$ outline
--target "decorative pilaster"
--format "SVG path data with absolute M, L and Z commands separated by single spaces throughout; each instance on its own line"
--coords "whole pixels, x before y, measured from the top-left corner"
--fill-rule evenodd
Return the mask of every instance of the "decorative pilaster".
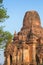
M 7 63 L 5 64 L 10 65 L 10 55 L 8 55 L 7 59 Z
M 36 45 L 37 44 L 33 43 L 33 61 L 35 65 L 36 63 Z

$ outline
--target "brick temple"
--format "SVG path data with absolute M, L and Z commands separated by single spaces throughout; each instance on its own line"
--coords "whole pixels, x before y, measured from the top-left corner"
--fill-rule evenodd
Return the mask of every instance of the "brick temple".
M 6 50 L 5 48 L 5 54 L 4 52 L 5 57 L 5 61 L 4 65 L 35 65 L 42 64 L 43 62 L 43 26 L 42 28 L 41 23 L 39 15 L 36 11 L 27 11 L 25 14 L 23 21 L 23 25 L 20 31 L 21 32 L 16 33 L 15 31 L 14 35 L 13 42 L 7 46 Z

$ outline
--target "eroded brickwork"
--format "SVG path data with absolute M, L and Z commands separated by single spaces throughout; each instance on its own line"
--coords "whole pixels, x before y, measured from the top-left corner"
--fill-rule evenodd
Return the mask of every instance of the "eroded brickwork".
M 22 26 L 21 31 L 16 34 L 16 32 L 15 32 L 13 40 L 14 41 L 10 44 L 8 46 L 5 50 L 5 61 L 4 65 L 36 65 L 40 63 L 40 65 L 43 61 L 43 28 L 41 26 L 40 18 L 37 12 L 35 11 L 30 11 L 26 12 L 26 13 L 23 20 L 23 28 Z

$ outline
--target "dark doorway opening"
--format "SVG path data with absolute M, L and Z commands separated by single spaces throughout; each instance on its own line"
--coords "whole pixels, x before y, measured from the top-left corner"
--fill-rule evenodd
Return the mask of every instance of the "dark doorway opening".
M 36 59 L 37 65 L 41 64 L 40 63 L 40 61 L 38 55 L 36 53 Z
M 10 65 L 12 64 L 12 56 L 10 54 Z

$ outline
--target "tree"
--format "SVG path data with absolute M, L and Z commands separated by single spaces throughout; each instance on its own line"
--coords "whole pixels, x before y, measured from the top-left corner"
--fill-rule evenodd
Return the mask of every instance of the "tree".
M 12 37 L 12 34 L 10 32 L 6 31 L 3 30 L 3 27 L 0 27 L 0 48 L 4 48 L 10 43 L 11 43 L 13 35 Z
M 5 20 L 6 19 L 10 17 L 7 15 L 7 11 L 3 6 L 3 0 L 0 0 L 0 22 L 4 22 Z
M 6 31 L 3 30 L 3 26 L 0 26 L 0 48 L 2 48 L 6 47 L 7 44 L 11 42 L 10 41 L 12 40 L 12 34 L 10 32 Z M 2 3 L 3 5 L 3 0 L 0 0 L 0 23 L 3 22 L 8 18 L 10 17 L 7 15 L 7 10 L 3 7 Z
M 0 9 L 0 22 L 4 22 L 5 19 L 9 18 L 9 15 L 8 17 L 7 12 L 5 8 L 3 7 L 1 8 Z
M 4 0 L 0 0 L 0 3 L 4 2 L 2 1 Z

